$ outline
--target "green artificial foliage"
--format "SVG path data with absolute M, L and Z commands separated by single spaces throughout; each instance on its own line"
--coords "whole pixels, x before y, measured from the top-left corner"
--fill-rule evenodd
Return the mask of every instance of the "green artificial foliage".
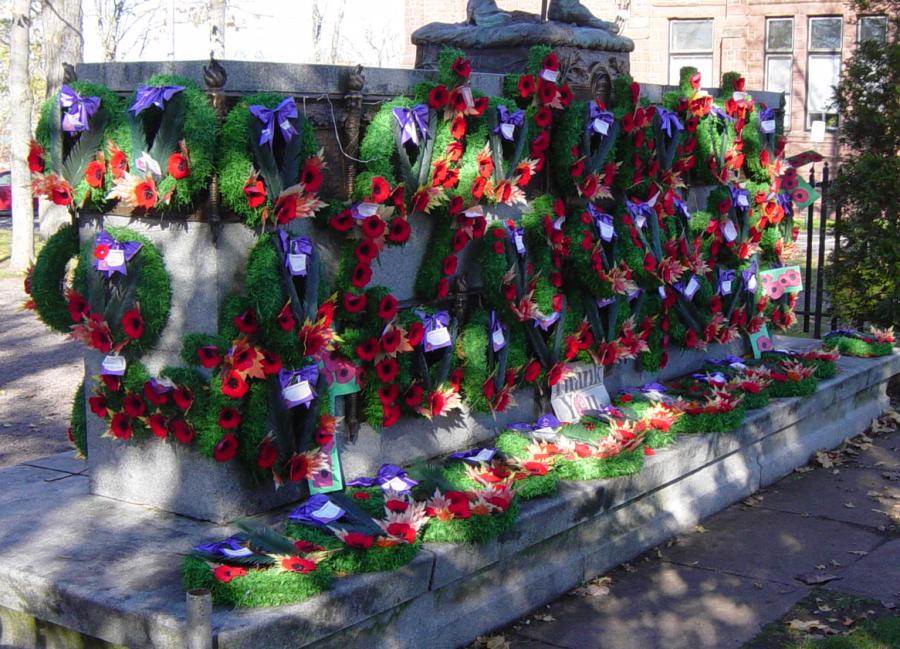
M 801 397 L 808 396 L 815 392 L 818 382 L 815 376 L 797 381 L 775 381 L 769 386 L 768 391 L 771 397 L 776 398 Z
M 71 440 L 78 452 L 80 456 L 86 459 L 88 452 L 86 440 L 86 416 L 85 383 L 83 379 L 73 399 L 71 408 L 69 433 Z
M 402 180 L 395 173 L 396 148 L 394 130 L 396 121 L 392 113 L 393 109 L 398 107 L 409 108 L 413 106 L 412 100 L 404 97 L 398 97 L 381 105 L 381 106 L 366 129 L 360 145 L 359 158 L 366 161 L 366 171 L 358 176 L 354 186 L 354 198 L 360 200 L 371 193 L 371 178 L 378 176 L 384 178 L 392 187 Z M 407 192 L 413 192 L 417 188 L 407 188 Z
M 462 543 L 483 544 L 495 538 L 513 527 L 518 513 L 518 505 L 514 500 L 509 508 L 501 514 L 488 515 L 484 516 L 474 515 L 466 519 L 460 519 L 456 518 L 448 520 L 431 519 L 426 526 L 423 539 L 427 543 Z
M 171 150 L 152 152 L 163 171 L 163 178 L 158 185 L 160 196 L 171 190 L 172 195 L 167 209 L 186 210 L 193 206 L 208 189 L 209 181 L 213 171 L 217 142 L 217 117 L 205 94 L 189 79 L 177 75 L 159 74 L 147 79 L 146 86 L 175 85 L 184 86 L 183 99 L 175 102 L 183 101 L 184 119 L 180 133 Z M 183 140 L 188 152 L 190 174 L 177 180 L 166 174 L 168 157 L 176 151 L 178 140 Z M 145 124 L 153 120 L 160 111 L 154 107 L 145 110 L 137 117 Z M 130 169 L 136 169 L 135 163 L 143 151 L 135 151 L 133 141 L 130 150 Z M 156 149 L 156 143 L 151 143 L 151 149 Z
M 846 336 L 834 336 L 825 339 L 822 346 L 828 349 L 836 349 L 843 355 L 861 357 L 874 357 L 890 355 L 893 350 L 893 344 L 886 342 L 874 342 L 870 343 L 854 337 Z
M 482 311 L 473 315 L 463 328 L 458 339 L 457 352 L 460 357 L 464 373 L 462 387 L 463 395 L 469 408 L 476 412 L 490 412 L 490 405 L 483 391 L 483 385 L 488 378 L 490 373 L 488 357 L 489 333 L 488 328 L 488 315 Z
M 684 414 L 671 426 L 670 433 L 677 434 L 720 433 L 729 432 L 739 427 L 743 422 L 745 411 L 743 403 L 729 412 L 717 413 Z
M 438 70 L 438 83 L 444 85 L 449 89 L 458 85 L 464 80 L 457 75 L 452 69 L 454 62 L 458 59 L 466 59 L 465 53 L 461 50 L 456 48 L 443 47 L 439 53 L 437 62 Z
M 581 481 L 615 477 L 637 473 L 643 466 L 643 451 L 639 448 L 635 450 L 623 452 L 609 458 L 590 458 L 566 459 L 557 460 L 553 466 L 553 472 L 560 480 Z
M 253 135 L 250 128 L 251 120 L 257 120 L 249 113 L 248 106 L 261 105 L 272 110 L 286 97 L 277 93 L 259 93 L 244 98 L 229 112 L 222 124 L 220 149 L 218 163 L 220 192 L 223 204 L 229 209 L 243 218 L 247 225 L 254 227 L 260 224 L 264 211 L 268 211 L 271 219 L 274 203 L 269 196 L 263 205 L 252 209 L 248 204 L 244 188 L 254 171 L 260 171 L 253 155 Z M 302 115 L 295 122 L 301 141 L 299 158 L 301 167 L 303 161 L 317 153 L 318 145 L 312 123 Z
M 52 329 L 64 333 L 69 333 L 73 323 L 67 308 L 67 301 L 63 291 L 66 269 L 69 261 L 78 255 L 79 250 L 78 231 L 70 224 L 65 224 L 49 238 L 39 253 L 32 272 L 30 282 L 30 295 L 34 301 L 36 313 L 43 323 Z
M 105 86 L 88 82 L 76 81 L 68 85 L 82 97 L 97 97 L 101 100 L 99 109 L 90 119 L 91 125 L 102 124 L 101 129 L 73 134 L 64 133 L 61 128 L 62 109 L 58 106 L 58 93 L 46 99 L 42 105 L 38 122 L 35 131 L 35 138 L 44 150 L 46 167 L 45 172 L 51 171 L 61 175 L 72 187 L 74 205 L 100 211 L 107 206 L 106 196 L 114 181 L 111 168 L 107 165 L 103 184 L 99 187 L 91 187 L 85 180 L 84 173 L 86 164 L 95 158 L 97 153 L 103 153 L 108 163 L 110 152 L 107 145 L 111 143 L 127 154 L 130 148 L 129 130 L 125 118 L 125 107 L 121 99 Z M 64 145 L 63 138 L 72 143 L 69 147 Z M 64 153 L 67 159 L 62 159 Z
M 694 92 L 694 88 L 691 84 L 691 77 L 699 72 L 697 68 L 692 66 L 684 66 L 679 69 L 679 78 L 678 91 L 681 97 L 688 98 L 692 96 Z
M 766 407 L 769 403 L 770 399 L 769 390 L 763 390 L 758 393 L 743 392 L 743 398 L 741 404 L 745 409 L 750 410 L 760 409 Z
M 739 72 L 732 71 L 723 73 L 720 86 L 721 92 L 720 96 L 727 98 L 731 96 L 734 91 L 736 90 L 735 85 L 742 76 Z
M 267 383 L 255 382 L 249 387 L 248 396 L 244 404 L 239 432 L 239 460 L 252 475 L 261 482 L 268 472 L 257 467 L 257 460 L 260 445 L 269 434 L 270 428 L 269 412 L 270 408 L 270 387 Z M 215 389 L 211 385 L 211 391 Z
M 327 558 L 324 563 L 336 575 L 389 571 L 396 570 L 409 563 L 421 549 L 421 539 L 411 544 L 402 544 L 386 547 L 373 546 L 367 549 L 358 549 L 347 546 L 334 535 L 314 527 L 288 522 L 285 527 L 285 534 L 294 539 L 308 541 L 329 550 L 339 550 Z M 384 503 L 379 493 L 374 500 Z M 377 516 L 382 517 L 384 508 Z M 354 500 L 355 504 L 366 502 Z
M 451 226 L 454 218 L 449 216 L 444 208 L 440 208 L 433 211 L 429 218 L 434 221 L 425 254 L 419 267 L 414 286 L 416 295 L 425 300 L 431 300 L 436 296 L 440 280 L 444 277 L 443 268 L 443 260 L 452 253 L 452 245 L 454 230 Z
M 220 336 L 212 334 L 194 333 L 187 333 L 182 340 L 182 349 L 180 357 L 186 364 L 193 366 L 199 365 L 197 351 L 201 348 L 207 346 L 216 346 L 223 355 L 230 343 L 231 342 Z
M 237 577 L 226 583 L 221 582 L 214 577 L 212 568 L 204 561 L 196 557 L 188 556 L 182 562 L 182 582 L 185 590 L 204 588 L 210 591 L 214 603 L 221 606 L 240 607 L 280 606 L 300 602 L 327 589 L 331 583 L 332 574 L 326 565 L 320 564 L 315 571 L 305 574 L 284 571 L 277 568 L 261 569 L 250 569 L 246 575 Z
M 550 472 L 545 475 L 531 475 L 515 481 L 512 484 L 516 498 L 520 500 L 529 500 L 548 496 L 556 493 L 558 482 L 557 476 Z M 468 476 L 466 472 L 467 463 L 460 461 L 451 461 L 443 470 L 443 477 L 458 490 L 471 490 L 484 489 L 485 487 Z M 515 436 L 524 439 L 520 436 Z

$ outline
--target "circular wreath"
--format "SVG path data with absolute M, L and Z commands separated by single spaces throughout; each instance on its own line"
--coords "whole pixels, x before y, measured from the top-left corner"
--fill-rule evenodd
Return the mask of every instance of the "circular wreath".
M 159 157 L 166 156 L 165 160 L 158 160 L 162 174 L 157 186 L 159 196 L 171 195 L 169 206 L 176 209 L 184 209 L 192 205 L 200 194 L 207 190 L 213 169 L 216 144 L 217 117 L 205 94 L 189 79 L 176 75 L 160 74 L 147 79 L 146 86 L 183 86 L 184 108 L 184 121 L 179 135 L 172 150 L 161 152 Z M 172 175 L 172 155 L 178 153 L 182 141 L 186 151 L 180 151 L 187 159 L 187 173 L 183 168 L 175 173 L 178 177 Z M 129 155 L 130 168 L 135 171 L 137 160 L 143 152 L 133 151 L 130 138 L 125 152 Z M 132 96 L 130 106 L 136 97 Z
M 130 263 L 128 277 L 133 277 L 133 301 L 120 310 L 124 312 L 138 304 L 143 325 L 141 335 L 133 339 L 127 336 L 120 322 L 109 322 L 113 344 L 128 342 L 123 351 L 124 356 L 136 359 L 156 344 L 168 320 L 171 306 L 171 285 L 162 255 L 150 240 L 128 228 L 110 227 L 105 230 L 118 241 L 135 241 L 142 244 L 141 250 Z M 91 305 L 97 304 L 97 296 L 91 294 L 90 286 L 97 285 L 89 273 L 99 273 L 92 268 L 90 259 L 93 253 L 93 246 L 83 246 L 74 275 L 72 286 L 74 290 L 73 297 L 87 298 Z M 69 331 L 72 325 L 82 321 L 74 319 L 77 313 L 69 299 L 66 306 L 70 325 L 64 330 Z M 65 267 L 58 262 L 52 267 L 60 269 Z M 60 275 L 56 285 L 61 287 L 63 283 Z
M 30 293 L 39 319 L 51 329 L 64 333 L 69 333 L 72 323 L 68 308 L 68 302 L 65 292 L 65 276 L 68 262 L 79 254 L 78 233 L 72 224 L 65 224 L 49 238 L 40 252 L 30 276 Z
M 257 168 L 252 155 L 250 120 L 255 119 L 248 110 L 250 105 L 261 105 L 270 109 L 275 108 L 285 97 L 276 93 L 259 93 L 244 98 L 227 115 L 222 126 L 219 171 L 220 192 L 224 205 L 243 218 L 248 225 L 253 226 L 259 223 L 264 210 L 272 210 L 274 206 L 267 194 L 263 202 L 252 206 L 245 188 Z M 312 123 L 306 119 L 299 119 L 298 124 L 302 143 L 300 159 L 304 160 L 316 154 L 318 145 Z
M 82 97 L 96 97 L 100 99 L 99 110 L 105 114 L 105 125 L 99 133 L 92 134 L 91 141 L 94 145 L 73 150 L 88 132 L 83 132 L 67 147 L 60 140 L 67 133 L 62 130 L 58 92 L 43 103 L 34 136 L 42 149 L 40 162 L 35 161 L 37 166 L 61 175 L 72 186 L 74 204 L 102 210 L 108 203 L 106 196 L 114 181 L 117 163 L 130 146 L 129 129 L 126 122 L 123 101 L 104 85 L 76 81 L 69 86 Z M 67 164 L 51 155 L 56 143 L 60 146 L 60 155 L 71 153 L 81 159 L 81 164 L 73 165 L 74 158 Z M 33 166 L 32 171 L 39 170 Z M 89 174 L 92 182 L 88 182 Z

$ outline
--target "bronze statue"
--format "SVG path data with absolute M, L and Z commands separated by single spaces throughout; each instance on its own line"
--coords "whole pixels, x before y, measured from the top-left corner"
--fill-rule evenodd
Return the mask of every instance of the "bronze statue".
M 601 20 L 593 16 L 589 10 L 581 4 L 580 0 L 550 0 L 547 18 L 552 21 L 575 24 L 580 26 L 604 30 L 613 34 L 618 33 L 618 26 L 613 23 Z M 510 20 L 512 15 L 497 8 L 496 0 L 468 0 L 467 9 L 467 19 L 469 23 L 482 27 L 496 27 L 504 24 Z

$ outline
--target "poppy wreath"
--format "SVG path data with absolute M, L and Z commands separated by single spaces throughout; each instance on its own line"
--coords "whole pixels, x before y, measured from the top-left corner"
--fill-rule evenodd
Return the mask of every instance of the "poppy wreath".
M 204 93 L 189 79 L 173 75 L 155 75 L 137 89 L 126 112 L 130 138 L 124 150 L 128 157 L 127 169 L 117 178 L 107 198 L 116 198 L 130 208 L 147 211 L 160 209 L 185 210 L 196 204 L 208 187 L 213 168 L 217 133 L 217 118 Z
M 65 224 L 50 236 L 38 255 L 35 263 L 27 276 L 26 285 L 26 293 L 30 295 L 28 306 L 33 308 L 43 323 L 54 330 L 63 333 L 70 333 L 73 321 L 69 308 L 69 299 L 72 289 L 66 287 L 66 275 L 68 263 L 79 255 L 78 232 L 72 224 Z
M 563 113 L 553 137 L 551 166 L 556 187 L 567 197 L 584 196 L 590 200 L 601 186 L 610 187 L 616 173 L 616 142 L 621 130 L 621 117 L 625 114 L 626 108 L 616 103 L 608 107 L 598 100 L 574 102 L 570 109 Z
M 237 522 L 242 532 L 223 541 L 200 544 L 182 562 L 182 582 L 185 589 L 207 588 L 216 604 L 234 607 L 278 606 L 301 601 L 328 589 L 334 577 L 328 561 L 333 553 L 316 547 L 310 543 L 295 540 L 270 529 Z
M 322 206 L 316 198 L 323 181 L 323 165 L 312 123 L 299 113 L 293 99 L 274 93 L 260 93 L 242 99 L 228 114 L 223 122 L 219 174 L 220 188 L 223 204 L 241 217 L 247 225 L 253 227 L 269 220 L 270 214 L 278 223 L 286 223 L 295 218 L 309 216 Z M 282 194 L 300 183 L 304 186 L 302 191 Z
M 825 335 L 822 346 L 827 350 L 836 350 L 840 353 L 850 356 L 867 357 L 885 356 L 893 353 L 894 339 L 893 327 L 886 329 L 878 329 L 872 328 L 868 333 L 850 329 L 836 330 Z
M 82 381 L 73 399 L 70 414 L 70 423 L 67 432 L 67 436 L 70 443 L 75 447 L 78 457 L 87 459 L 86 430 L 85 385 L 85 381 Z
M 743 403 L 743 394 L 738 391 L 730 392 L 724 389 L 710 389 L 698 394 L 685 397 L 672 392 L 673 388 L 670 384 L 660 385 L 656 383 L 623 392 L 613 400 L 613 405 L 620 408 L 625 408 L 637 413 L 644 413 L 651 409 L 671 415 L 675 413 L 680 415 L 672 422 L 668 431 L 669 435 L 686 434 L 698 434 L 728 432 L 740 426 L 744 418 L 746 409 Z
M 768 370 L 768 375 L 772 381 L 769 391 L 772 397 L 781 398 L 809 396 L 816 391 L 818 383 L 816 376 L 817 366 L 810 364 L 806 364 L 800 359 L 769 358 L 762 360 L 761 365 Z
M 122 100 L 103 85 L 77 81 L 65 86 L 55 95 L 47 99 L 42 106 L 29 157 L 29 168 L 35 176 L 34 184 L 36 191 L 56 204 L 102 211 L 108 203 L 106 196 L 124 161 L 123 147 L 127 147 L 128 133 Z
M 494 311 L 493 321 L 487 313 L 479 312 L 469 319 L 462 329 L 457 350 L 463 375 L 462 392 L 465 402 L 470 409 L 477 412 L 503 412 L 512 402 L 513 394 L 520 381 L 520 375 L 527 362 L 525 336 L 519 327 L 506 327 Z M 498 338 L 493 337 L 498 328 L 500 332 Z

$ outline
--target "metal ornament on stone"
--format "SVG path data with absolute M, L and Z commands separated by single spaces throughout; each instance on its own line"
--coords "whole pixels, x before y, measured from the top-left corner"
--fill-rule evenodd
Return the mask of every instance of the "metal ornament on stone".
M 455 286 L 455 293 L 453 307 L 454 316 L 457 322 L 465 322 L 466 318 L 468 298 L 467 292 L 468 286 L 466 281 L 462 275 L 456 277 Z
M 345 85 L 346 90 L 344 95 L 345 111 L 345 116 L 343 120 L 343 130 L 347 140 L 344 159 L 346 174 L 346 185 L 348 197 L 353 194 L 357 169 L 357 158 L 359 153 L 361 125 L 362 121 L 363 89 L 365 82 L 364 67 L 358 64 L 355 70 L 347 74 Z
M 215 112 L 219 127 L 221 127 L 226 111 L 225 103 L 224 86 L 227 81 L 227 73 L 224 68 L 214 57 L 210 51 L 210 63 L 203 67 L 204 83 L 212 106 Z M 210 178 L 209 191 L 209 210 L 208 215 L 213 245 L 217 246 L 221 225 L 220 206 L 221 202 L 218 173 L 214 172 Z

